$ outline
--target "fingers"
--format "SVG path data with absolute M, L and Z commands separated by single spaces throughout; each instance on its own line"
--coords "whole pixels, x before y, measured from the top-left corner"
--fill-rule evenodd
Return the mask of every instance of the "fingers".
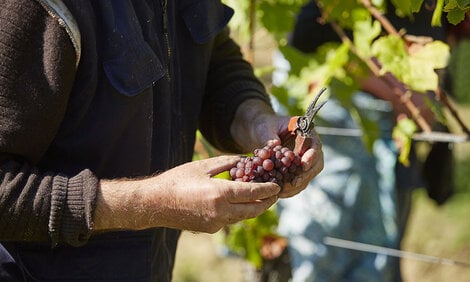
M 323 158 L 322 145 L 320 140 L 318 136 L 315 134 L 314 138 L 312 139 L 312 143 L 311 148 L 306 151 L 302 156 L 301 160 L 303 164 L 303 170 L 306 171 L 311 170 L 312 166 L 320 162 L 323 164 Z
M 225 181 L 227 186 L 224 192 L 227 199 L 230 203 L 251 203 L 262 200 L 277 196 L 281 189 L 277 184 L 269 182 L 267 183 L 242 182 L 236 181 L 231 182 Z
M 286 198 L 291 197 L 299 193 L 306 188 L 311 180 L 315 177 L 322 171 L 323 167 L 323 156 L 321 156 L 321 161 L 315 163 L 311 169 L 305 172 L 298 176 L 290 183 L 286 183 L 283 188 L 281 192 L 278 196 L 281 198 Z
M 242 203 L 232 204 L 230 208 L 231 212 L 227 220 L 229 224 L 235 223 L 242 220 L 256 217 L 260 215 L 268 209 L 274 204 L 275 204 L 278 198 L 277 196 L 271 196 L 271 197 L 259 200 L 249 203 Z

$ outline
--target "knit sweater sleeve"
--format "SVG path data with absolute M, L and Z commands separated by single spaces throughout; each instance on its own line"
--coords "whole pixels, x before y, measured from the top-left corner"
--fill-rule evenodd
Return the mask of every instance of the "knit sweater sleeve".
M 0 13 L 0 204 L 0 241 L 50 241 L 54 244 L 64 242 L 74 245 L 84 244 L 90 235 L 92 227 L 92 212 L 95 200 L 98 181 L 91 171 L 85 170 L 76 175 L 68 176 L 58 172 L 44 171 L 38 164 L 52 142 L 64 115 L 75 74 L 75 63 L 76 55 L 71 39 L 58 19 L 47 12 L 37 1 L 23 0 L 7 0 L 2 2 Z
M 208 84 L 206 98 L 203 107 L 200 125 L 201 132 L 213 145 L 222 150 L 229 152 L 243 153 L 236 143 L 231 137 L 230 130 L 230 125 L 233 119 L 238 106 L 247 99 L 258 99 L 270 104 L 270 101 L 263 84 L 255 77 L 252 66 L 244 59 L 241 53 L 240 48 L 229 36 L 229 29 L 225 28 L 215 39 L 214 48 L 207 82 Z

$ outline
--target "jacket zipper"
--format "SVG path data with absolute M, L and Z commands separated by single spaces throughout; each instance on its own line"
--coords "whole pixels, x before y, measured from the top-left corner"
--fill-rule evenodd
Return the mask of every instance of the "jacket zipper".
M 161 4 L 162 6 L 162 13 L 163 29 L 163 33 L 166 46 L 167 50 L 168 65 L 167 68 L 167 76 L 168 82 L 171 82 L 171 73 L 170 75 L 171 67 L 171 61 L 172 51 L 170 45 L 169 33 L 168 28 L 168 0 L 162 0 Z

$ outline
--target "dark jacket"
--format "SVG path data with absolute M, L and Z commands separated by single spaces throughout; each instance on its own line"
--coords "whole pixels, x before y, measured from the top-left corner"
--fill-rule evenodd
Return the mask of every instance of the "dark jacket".
M 79 26 L 82 41 L 80 65 L 75 69 L 75 51 L 69 36 L 58 20 L 50 15 L 36 0 L 8 0 L 2 2 L 0 25 L 0 239 L 19 257 L 33 252 L 41 258 L 39 265 L 61 268 L 60 258 L 67 260 L 77 255 L 72 245 L 78 246 L 83 258 L 97 251 L 116 250 L 111 256 L 117 256 L 119 250 L 140 249 L 148 251 L 151 245 L 154 253 L 146 263 L 152 260 L 160 281 L 169 280 L 178 233 L 164 228 L 140 232 L 123 232 L 91 237 L 92 223 L 98 179 L 142 176 L 166 170 L 192 159 L 196 129 L 200 130 L 219 149 L 234 152 L 239 151 L 229 133 L 229 125 L 239 104 L 249 98 L 262 99 L 269 103 L 262 84 L 254 77 L 250 65 L 243 60 L 239 48 L 230 38 L 226 25 L 234 11 L 215 0 L 99 0 L 64 0 Z M 51 252 L 51 240 L 55 247 Z M 133 241 L 127 238 L 142 238 Z

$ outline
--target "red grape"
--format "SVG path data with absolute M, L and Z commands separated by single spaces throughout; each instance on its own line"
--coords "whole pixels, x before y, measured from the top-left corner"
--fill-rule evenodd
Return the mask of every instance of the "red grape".
M 247 182 L 274 182 L 282 186 L 286 183 L 291 181 L 302 172 L 301 157 L 293 152 L 290 148 L 279 145 L 272 147 L 267 145 L 262 148 L 254 149 L 254 157 L 242 157 L 235 167 L 230 170 L 230 175 L 233 180 Z

